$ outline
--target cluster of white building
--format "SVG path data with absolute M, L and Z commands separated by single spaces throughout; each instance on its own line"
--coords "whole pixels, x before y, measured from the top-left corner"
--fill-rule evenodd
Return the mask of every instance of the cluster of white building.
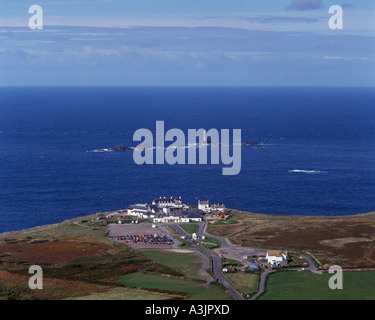
M 158 223 L 170 223 L 193 222 L 197 222 L 202 221 L 202 216 L 200 210 L 207 212 L 207 211 L 199 208 L 199 201 L 198 204 L 198 210 L 195 210 L 193 206 L 182 203 L 181 197 L 161 197 L 153 200 L 151 204 L 143 203 L 139 203 L 131 205 L 127 210 L 127 215 L 134 216 L 145 219 L 152 219 L 153 222 Z

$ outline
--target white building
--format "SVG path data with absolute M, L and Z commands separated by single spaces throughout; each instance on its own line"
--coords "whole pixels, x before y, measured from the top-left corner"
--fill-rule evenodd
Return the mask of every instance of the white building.
M 273 250 L 267 250 L 266 258 L 268 263 L 271 264 L 279 264 L 282 262 L 286 262 L 287 260 L 287 251 Z
M 180 223 L 181 221 L 179 217 L 173 216 L 157 216 L 153 218 L 153 222 L 156 223 Z
M 199 210 L 208 211 L 210 208 L 208 199 L 207 201 L 202 201 L 198 200 L 198 208 Z
M 131 216 L 135 216 L 141 218 L 150 219 L 148 218 L 153 218 L 156 216 L 157 212 L 155 212 L 155 210 L 150 207 L 153 207 L 147 204 L 132 204 L 127 210 L 127 214 Z
M 147 204 L 132 204 L 127 210 L 127 214 L 130 215 L 137 215 L 139 213 L 146 213 L 151 211 L 150 208 Z
M 194 212 L 188 212 L 186 213 L 179 213 L 168 215 L 155 215 L 153 218 L 153 222 L 156 223 L 179 223 L 198 222 L 202 221 L 202 217 L 198 214 Z
M 152 203 L 154 205 L 155 205 L 160 208 L 169 207 L 175 207 L 179 208 L 183 207 L 183 203 L 182 202 L 181 197 L 177 197 L 173 198 L 173 197 L 168 198 L 164 197 L 159 197 L 161 198 L 154 199 Z
M 206 201 L 198 201 L 198 209 L 206 212 L 217 211 L 224 211 L 225 209 L 225 205 L 223 204 L 214 204 L 210 205 L 208 200 Z
M 214 205 L 210 205 L 209 207 L 211 211 L 224 211 L 225 209 L 225 205 L 223 204 L 212 204 Z

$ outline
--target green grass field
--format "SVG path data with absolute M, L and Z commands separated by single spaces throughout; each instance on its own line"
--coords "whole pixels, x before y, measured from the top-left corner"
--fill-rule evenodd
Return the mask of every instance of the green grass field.
M 202 265 L 202 260 L 197 254 L 193 253 L 182 253 L 170 252 L 159 250 L 140 250 L 140 252 L 152 260 L 169 266 L 175 269 L 184 274 L 187 278 L 204 280 L 204 276 L 200 275 L 199 272 Z
M 138 289 L 129 288 L 117 287 L 104 292 L 97 293 L 93 293 L 89 295 L 78 297 L 69 298 L 64 300 L 159 300 L 172 299 L 181 298 L 177 295 L 171 295 Z
M 178 239 L 179 243 L 180 242 L 178 246 L 183 249 L 196 249 L 193 245 L 189 244 L 191 243 L 184 239 Z
M 255 273 L 241 272 L 236 272 L 232 273 L 229 273 L 225 274 L 225 277 L 232 282 L 232 283 L 241 294 L 246 298 L 248 298 L 257 292 L 258 289 L 259 275 Z
M 216 248 L 221 246 L 220 241 L 214 238 L 208 237 L 207 237 L 203 240 L 202 238 L 201 243 L 205 248 L 211 249 Z
M 222 265 L 223 263 L 223 266 L 230 265 L 240 265 L 242 264 L 238 261 L 233 259 L 226 258 L 223 258 L 222 262 L 223 261 Z
M 184 224 L 179 224 L 179 225 L 186 233 L 190 234 L 197 233 L 198 231 L 198 225 L 195 223 L 182 223 Z
M 218 221 L 213 223 L 212 225 L 216 226 L 220 226 L 231 225 L 238 224 L 239 222 L 235 220 L 227 220 L 223 221 Z
M 120 277 L 117 283 L 140 288 L 147 288 L 167 290 L 177 292 L 185 292 L 189 294 L 188 299 L 195 300 L 226 300 L 230 299 L 223 288 L 215 284 L 206 285 L 206 287 L 200 282 L 189 280 L 170 278 L 155 274 L 151 274 L 136 272 L 137 273 L 128 274 Z
M 267 283 L 267 292 L 259 299 L 264 300 L 375 300 L 375 272 L 343 272 L 343 290 L 331 290 L 328 285 L 328 281 L 333 274 L 324 273 L 320 275 L 305 271 L 306 272 L 291 271 L 287 272 L 278 272 L 269 276 Z

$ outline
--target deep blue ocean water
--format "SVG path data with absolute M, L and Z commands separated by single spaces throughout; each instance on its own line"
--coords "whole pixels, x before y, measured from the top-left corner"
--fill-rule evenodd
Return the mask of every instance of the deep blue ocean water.
M 123 208 L 134 202 L 150 202 L 158 196 L 181 196 L 185 203 L 197 203 L 198 199 L 223 203 L 228 207 L 264 214 L 337 215 L 357 214 L 375 210 L 375 90 L 369 88 L 107 88 L 0 88 L 0 232 L 20 229 L 57 222 L 83 215 Z M 257 141 L 264 144 L 264 148 L 242 147 L 242 170 L 237 176 L 222 176 L 222 165 L 135 165 L 132 152 L 88 152 L 96 149 L 113 147 L 120 144 L 134 147 L 139 143 L 132 141 L 134 130 L 146 127 L 154 132 L 156 120 L 163 120 L 167 130 L 171 128 L 188 129 L 242 129 L 242 142 Z M 294 169 L 315 169 L 318 173 L 289 172 Z

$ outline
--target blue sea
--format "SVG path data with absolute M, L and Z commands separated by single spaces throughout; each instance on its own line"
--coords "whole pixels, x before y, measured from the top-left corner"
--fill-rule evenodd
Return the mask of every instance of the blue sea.
M 228 207 L 262 214 L 318 215 L 351 215 L 375 210 L 375 90 L 371 88 L 313 88 L 183 87 L 73 87 L 17 88 L 0 88 L 0 232 L 22 229 L 45 224 L 55 223 L 78 216 L 125 208 L 136 202 L 149 202 L 160 196 L 181 196 L 184 202 L 196 204 L 198 200 L 209 200 L 213 203 L 223 203 Z M 258 141 L 264 148 L 242 147 L 242 170 L 237 176 L 222 176 L 223 165 L 138 165 L 133 162 L 133 151 L 117 152 L 92 152 L 98 149 L 124 145 L 134 148 L 139 142 L 133 142 L 133 134 L 137 129 L 146 128 L 155 131 L 155 122 L 164 121 L 165 129 L 178 128 L 187 133 L 187 129 L 242 129 L 242 142 Z

